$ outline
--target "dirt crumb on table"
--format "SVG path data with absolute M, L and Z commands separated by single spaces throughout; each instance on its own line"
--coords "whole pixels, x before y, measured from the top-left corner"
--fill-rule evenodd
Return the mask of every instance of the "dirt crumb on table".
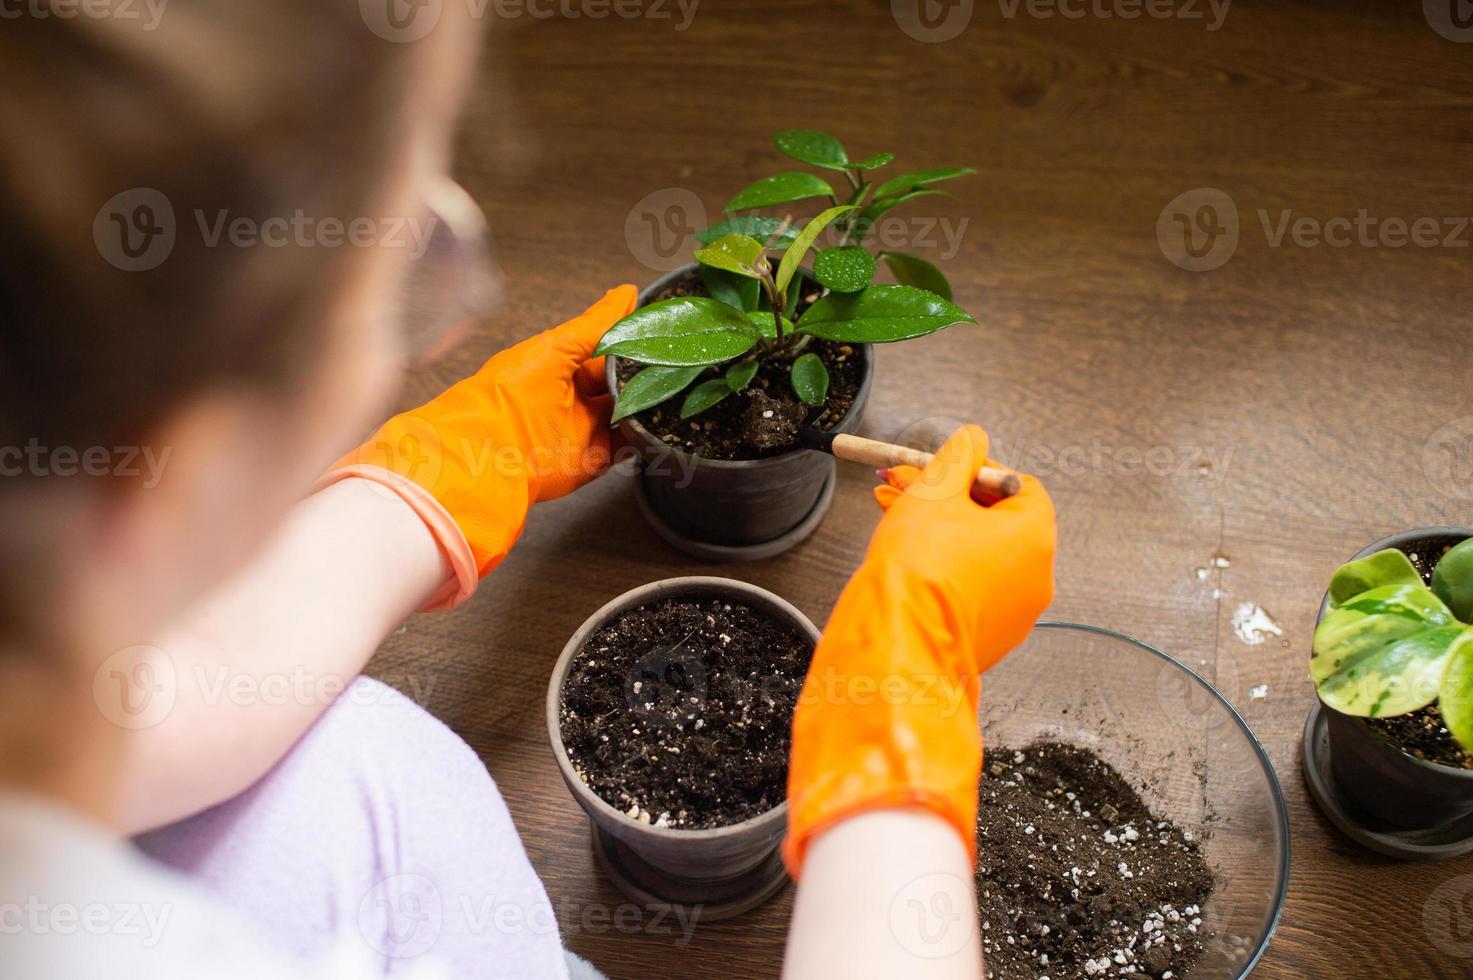
M 1203 909 L 1214 889 L 1214 879 L 1194 833 L 1151 813 L 1136 790 L 1112 767 L 1088 750 L 1055 742 L 1039 742 L 1022 749 L 988 747 L 979 796 L 977 880 L 987 978 L 1005 980 L 1118 978 L 1168 980 L 1185 977 L 1204 950 Z
M 559 723 L 567 754 L 580 779 L 602 799 L 639 821 L 661 826 L 696 829 L 730 825 L 759 815 L 784 802 L 793 712 L 813 652 L 809 638 L 795 627 L 728 598 L 667 599 L 629 610 L 594 632 L 576 655 L 563 686 Z

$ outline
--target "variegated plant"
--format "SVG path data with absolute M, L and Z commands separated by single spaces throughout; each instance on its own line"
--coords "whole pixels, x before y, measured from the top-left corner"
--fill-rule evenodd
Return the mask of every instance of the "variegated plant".
M 806 349 L 813 339 L 853 343 L 884 343 L 910 339 L 959 323 L 975 323 L 972 316 L 952 303 L 949 281 L 935 265 L 918 256 L 875 247 L 869 243 L 877 222 L 895 207 L 919 198 L 945 194 L 932 185 L 973 173 L 972 168 L 956 167 L 912 171 L 876 183 L 873 172 L 889 165 L 896 157 L 888 151 L 852 160 L 838 138 L 815 130 L 786 130 L 775 135 L 776 147 L 790 158 L 844 177 L 848 187 L 837 190 L 824 177 L 796 170 L 757 180 L 726 203 L 727 218 L 699 233 L 694 257 L 709 297 L 685 296 L 650 303 L 617 322 L 603 337 L 596 354 L 613 354 L 646 366 L 618 391 L 614 421 L 685 394 L 679 417 L 691 418 L 750 385 L 763 361 L 783 362 L 798 399 L 811 406 L 822 406 L 828 397 L 829 371 L 818 354 Z M 833 239 L 815 253 L 811 273 L 823 294 L 799 316 L 796 309 L 805 280 L 799 266 L 818 245 L 821 234 Z M 789 217 L 752 212 L 823 198 L 832 205 L 800 226 Z M 872 285 L 878 261 L 887 266 L 897 283 Z
M 1316 630 L 1310 672 L 1322 701 L 1336 711 L 1360 717 L 1377 718 L 1408 714 L 1438 701 L 1444 724 L 1463 747 L 1473 749 L 1473 621 L 1473 538 L 1444 554 L 1435 571 L 1430 589 L 1403 552 L 1391 548 L 1343 565 L 1333 576 L 1329 592 L 1329 608 Z

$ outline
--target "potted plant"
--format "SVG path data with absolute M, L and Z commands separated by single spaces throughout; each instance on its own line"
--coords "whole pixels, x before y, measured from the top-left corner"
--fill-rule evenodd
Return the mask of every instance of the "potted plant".
M 791 718 L 819 633 L 810 620 L 783 599 L 755 586 L 724 578 L 684 577 L 650 583 L 615 598 L 589 617 L 568 641 L 552 673 L 546 701 L 547 732 L 563 779 L 591 822 L 596 855 L 615 886 L 639 902 L 687 906 L 704 921 L 736 915 L 774 895 L 788 880 L 778 852 L 786 829 L 786 786 Z
M 1331 786 L 1319 785 L 1310 767 L 1324 768 L 1307 736 L 1306 772 L 1317 795 L 1335 820 L 1379 850 L 1403 856 L 1445 856 L 1473 847 L 1473 826 L 1462 825 L 1473 813 L 1473 624 L 1473 531 L 1449 528 L 1426 528 L 1392 536 L 1367 548 L 1333 574 L 1316 629 L 1310 671 L 1324 710 Z
M 613 419 L 645 461 L 639 485 L 641 508 L 663 537 L 687 553 L 712 560 L 767 557 L 794 545 L 817 526 L 832 492 L 834 461 L 799 447 L 799 430 L 806 426 L 847 433 L 860 425 L 873 370 L 872 344 L 907 340 L 974 318 L 951 302 L 951 289 L 940 269 L 918 256 L 875 248 L 875 224 L 893 208 L 918 198 L 942 193 L 933 184 L 974 172 L 967 167 L 918 171 L 875 182 L 872 174 L 894 161 L 889 152 L 854 161 L 836 138 L 813 130 L 788 130 L 775 135 L 776 147 L 792 159 L 845 176 L 842 194 L 821 176 L 806 172 L 783 172 L 754 182 L 726 203 L 727 218 L 699 233 L 694 264 L 670 273 L 641 292 L 639 308 L 609 329 L 596 352 L 607 355 L 608 386 L 618 397 Z M 754 212 L 822 199 L 830 205 L 800 226 L 789 216 Z M 888 267 L 896 284 L 873 283 L 880 263 Z

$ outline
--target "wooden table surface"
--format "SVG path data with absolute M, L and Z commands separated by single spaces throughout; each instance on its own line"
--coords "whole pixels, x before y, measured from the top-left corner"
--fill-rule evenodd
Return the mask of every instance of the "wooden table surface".
M 1415 4 L 1239 0 L 1220 18 L 1204 0 L 1132 8 L 1130 0 L 1074 0 L 1066 18 L 1050 3 L 931 3 L 922 19 L 880 1 L 700 0 L 690 19 L 670 0 L 628 19 L 598 0 L 492 5 L 483 78 L 462 134 L 459 173 L 492 218 L 508 300 L 491 322 L 450 359 L 410 379 L 406 406 L 470 370 L 495 349 L 576 312 L 613 283 L 651 281 L 691 230 L 749 179 L 787 169 L 769 134 L 793 125 L 832 129 L 857 154 L 893 149 L 902 168 L 972 165 L 979 173 L 912 207 L 915 250 L 941 261 L 978 324 L 882 350 L 864 434 L 887 438 L 965 418 L 989 426 L 1004 462 L 1041 473 L 1058 503 L 1061 536 L 1053 617 L 1132 634 L 1201 669 L 1244 714 L 1278 769 L 1293 826 L 1293 879 L 1280 930 L 1257 977 L 1472 977 L 1473 858 L 1432 864 L 1398 864 L 1356 848 L 1320 817 L 1305 793 L 1297 747 L 1313 692 L 1304 672 L 1316 607 L 1334 565 L 1377 536 L 1411 526 L 1473 523 L 1473 404 L 1468 357 L 1473 289 L 1473 42 Z M 876 521 L 867 471 L 845 468 L 831 515 L 809 542 L 775 560 L 743 566 L 697 566 L 660 543 L 638 518 L 627 479 L 611 478 L 537 509 L 517 550 L 460 612 L 417 618 L 385 645 L 371 672 L 412 689 L 476 749 L 499 782 L 559 914 L 566 941 L 617 979 L 776 976 L 792 892 L 735 921 L 699 926 L 692 937 L 629 906 L 600 877 L 589 850 L 587 824 L 560 782 L 544 735 L 543 702 L 549 669 L 568 635 L 604 600 L 646 581 L 686 573 L 730 574 L 779 592 L 822 624 Z M 1239 603 L 1259 603 L 1283 628 L 1282 642 L 1245 646 L 1230 625 Z M 1186 252 L 1178 214 L 1227 230 Z M 1105 17 L 1140 8 L 1170 16 Z M 1215 554 L 1230 562 L 1199 579 Z M 1405 228 L 1428 217 L 1415 243 Z

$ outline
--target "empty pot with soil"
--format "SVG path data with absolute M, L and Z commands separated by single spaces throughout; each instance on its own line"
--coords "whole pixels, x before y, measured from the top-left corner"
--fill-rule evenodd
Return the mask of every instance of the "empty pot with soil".
M 594 613 L 570 638 L 554 668 L 545 705 L 549 737 L 564 781 L 591 821 L 596 855 L 615 886 L 637 901 L 696 907 L 703 921 L 739 914 L 774 895 L 788 880 L 778 852 L 786 829 L 786 787 L 791 719 L 819 630 L 795 607 L 768 591 L 726 578 L 686 577 L 651 583 L 619 596 Z
M 824 361 L 830 381 L 825 405 L 807 406 L 793 393 L 780 364 L 763 365 L 747 387 L 693 418 L 681 419 L 679 400 L 667 402 L 619 420 L 623 439 L 640 451 L 643 463 L 636 490 L 644 516 L 664 539 L 689 555 L 709 560 L 738 560 L 767 558 L 797 544 L 817 527 L 831 500 L 836 472 L 833 458 L 798 447 L 798 430 L 805 425 L 838 433 L 855 432 L 862 420 L 873 374 L 872 346 L 816 340 L 809 347 Z M 660 278 L 640 293 L 639 306 L 680 296 L 708 294 L 695 263 Z M 617 392 L 641 369 L 638 364 L 611 355 L 606 366 L 609 388 Z M 820 287 L 805 275 L 800 311 L 816 300 Z
M 1467 528 L 1433 527 L 1397 533 L 1363 549 L 1338 571 L 1321 607 L 1311 668 L 1321 695 L 1305 729 L 1305 777 L 1320 808 L 1349 836 L 1378 851 L 1403 858 L 1449 857 L 1473 849 L 1473 755 L 1457 738 L 1445 713 L 1453 708 L 1446 700 L 1459 689 L 1456 652 L 1473 644 L 1467 623 L 1468 607 L 1432 579 L 1436 569 L 1445 576 L 1458 559 L 1442 559 L 1473 535 Z M 1405 633 L 1383 629 L 1377 618 L 1388 614 Z M 1411 665 L 1404 675 L 1393 675 L 1385 664 Z

